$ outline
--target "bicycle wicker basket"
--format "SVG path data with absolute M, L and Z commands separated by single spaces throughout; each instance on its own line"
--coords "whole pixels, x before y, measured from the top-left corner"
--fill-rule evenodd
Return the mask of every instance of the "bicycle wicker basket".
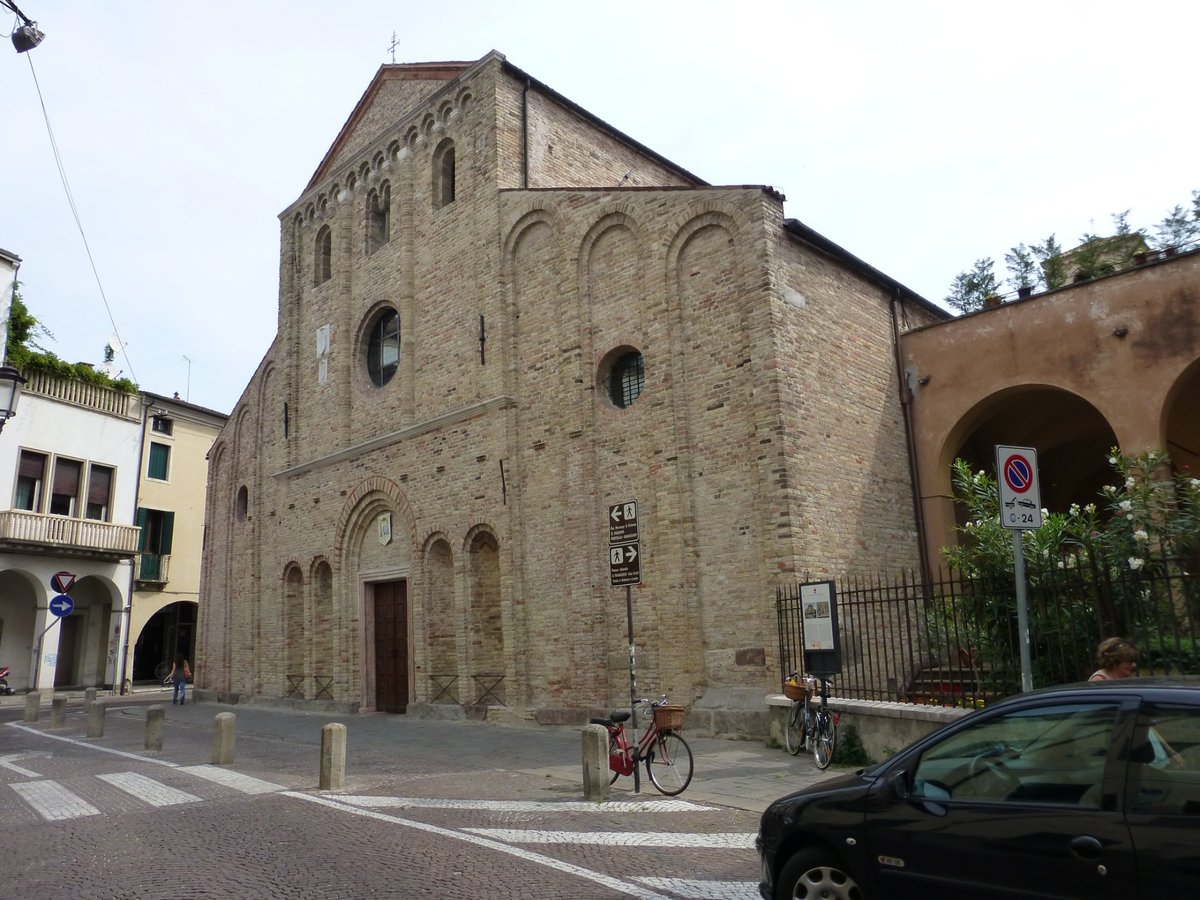
M 663 705 L 654 708 L 653 715 L 655 726 L 660 730 L 666 731 L 673 730 L 681 730 L 685 711 L 684 706 Z
M 805 698 L 806 690 L 804 684 L 789 681 L 785 681 L 783 686 L 784 690 L 784 694 L 790 701 L 803 701 Z

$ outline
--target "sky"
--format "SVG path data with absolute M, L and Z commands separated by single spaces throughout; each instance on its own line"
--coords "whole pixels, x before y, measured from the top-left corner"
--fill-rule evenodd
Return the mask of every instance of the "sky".
M 280 213 L 298 197 L 381 64 L 395 62 L 476 60 L 492 50 L 623 132 L 711 184 L 768 184 L 786 194 L 785 212 L 931 301 L 942 302 L 956 274 L 991 256 L 1002 278 L 1006 251 L 1054 235 L 1069 248 L 1085 233 L 1111 234 L 1113 214 L 1129 210 L 1129 224 L 1150 230 L 1200 188 L 1195 49 L 1200 3 L 1171 0 L 1140 9 L 1125 2 L 800 0 L 790 2 L 459 0 L 452 4 L 361 1 L 251 0 L 235 5 L 129 0 L 16 0 L 47 37 L 26 55 L 0 43 L 0 96 L 5 106 L 0 142 L 0 247 L 21 256 L 20 287 L 26 304 L 54 336 L 42 344 L 68 361 L 100 362 L 114 332 L 124 345 L 115 365 L 143 389 L 230 413 L 272 341 L 277 323 Z M 6 34 L 17 19 L 0 8 Z

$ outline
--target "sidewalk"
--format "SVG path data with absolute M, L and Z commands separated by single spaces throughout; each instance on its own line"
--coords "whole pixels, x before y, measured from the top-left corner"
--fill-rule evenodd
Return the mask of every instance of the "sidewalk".
M 161 755 L 195 764 L 209 762 L 213 721 L 218 712 L 233 712 L 237 723 L 237 746 L 232 769 L 266 778 L 283 777 L 302 783 L 316 780 L 322 726 L 336 721 L 347 726 L 347 781 L 377 791 L 419 779 L 430 789 L 452 790 L 464 797 L 510 792 L 525 796 L 548 793 L 559 799 L 583 799 L 581 728 L 570 726 L 514 726 L 472 721 L 440 721 L 385 714 L 336 715 L 260 706 L 189 702 L 183 707 L 171 706 L 170 692 L 151 688 L 124 696 L 98 695 L 109 705 L 104 736 L 93 743 L 139 754 L 146 706 L 165 705 L 168 735 Z M 810 753 L 794 757 L 758 742 L 691 736 L 684 730 L 696 764 L 692 783 L 678 799 L 758 813 L 777 797 L 849 770 L 817 770 Z M 68 708 L 75 716 L 61 734 L 82 741 L 82 692 L 69 694 Z M 20 721 L 25 707 L 25 694 L 0 698 L 0 721 Z M 633 796 L 632 778 L 621 778 L 613 787 L 613 799 L 628 799 Z M 43 694 L 37 730 L 48 729 L 51 695 Z M 648 799 L 660 796 L 642 769 L 642 795 Z

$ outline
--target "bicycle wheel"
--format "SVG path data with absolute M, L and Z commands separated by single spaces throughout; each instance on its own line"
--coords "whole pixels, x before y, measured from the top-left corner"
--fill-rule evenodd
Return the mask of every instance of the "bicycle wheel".
M 837 729 L 832 714 L 822 711 L 817 714 L 817 723 L 814 739 L 814 760 L 818 768 L 824 770 L 831 764 L 836 746 Z
M 672 796 L 679 794 L 689 785 L 693 774 L 693 758 L 690 748 L 681 736 L 673 732 L 662 732 L 657 737 L 649 749 L 646 760 L 646 768 L 651 781 L 662 794 Z
M 787 715 L 784 728 L 785 746 L 788 753 L 792 755 L 798 755 L 804 747 L 804 725 L 802 713 L 803 706 L 800 702 L 793 701 Z

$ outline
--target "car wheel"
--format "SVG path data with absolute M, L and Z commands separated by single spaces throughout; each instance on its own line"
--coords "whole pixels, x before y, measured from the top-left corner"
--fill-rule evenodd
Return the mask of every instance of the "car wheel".
M 865 894 L 841 859 L 831 851 L 821 847 L 810 847 L 802 850 L 791 857 L 781 870 L 774 896 L 776 900 L 864 900 Z

